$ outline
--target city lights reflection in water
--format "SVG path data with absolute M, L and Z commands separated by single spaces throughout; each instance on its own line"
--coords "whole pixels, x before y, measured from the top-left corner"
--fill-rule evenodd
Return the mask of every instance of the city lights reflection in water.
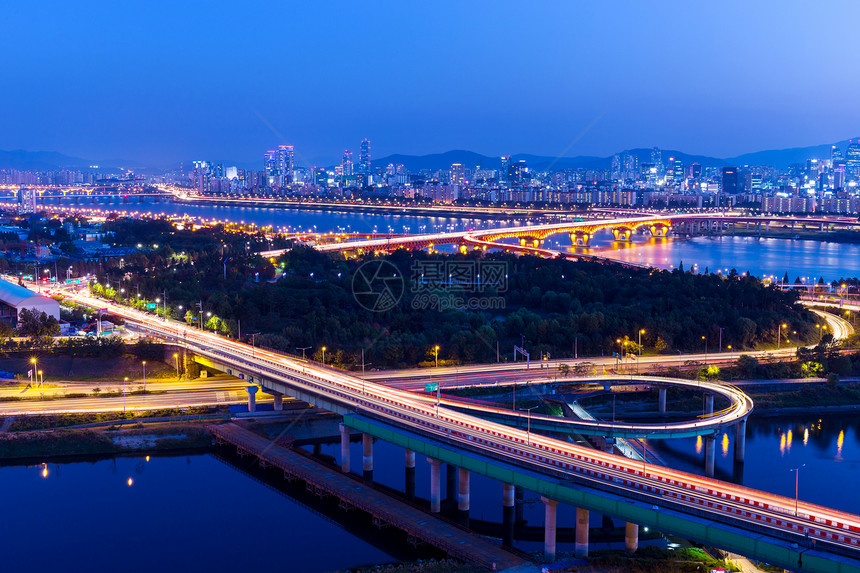
M 845 434 L 844 430 L 841 430 L 838 436 L 837 441 L 837 459 L 842 459 L 842 451 L 844 442 Z
M 703 440 L 701 436 L 697 436 L 696 441 L 696 453 L 698 454 L 702 454 Z
M 729 450 L 729 439 L 728 434 L 724 433 L 722 439 L 721 443 L 722 449 L 722 455 L 723 457 L 727 457 Z

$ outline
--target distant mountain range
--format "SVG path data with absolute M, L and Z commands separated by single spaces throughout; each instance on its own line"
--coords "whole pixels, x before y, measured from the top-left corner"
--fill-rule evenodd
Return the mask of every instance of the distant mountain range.
M 41 171 L 59 169 L 88 170 L 93 165 L 99 165 L 100 171 L 105 172 L 119 171 L 121 169 L 131 169 L 143 167 L 140 162 L 119 160 L 94 161 L 65 155 L 57 152 L 43 151 L 32 152 L 24 150 L 0 151 L 0 169 L 11 169 Z
M 661 149 L 661 157 L 664 164 L 671 158 L 680 159 L 684 165 L 698 163 L 705 167 L 741 166 L 748 165 L 769 165 L 782 169 L 796 163 L 803 163 L 810 158 L 830 158 L 831 145 L 836 145 L 844 151 L 850 140 L 844 140 L 830 144 L 775 150 L 768 150 L 745 154 L 728 158 L 720 158 L 689 154 L 677 150 Z M 489 169 L 497 169 L 500 165 L 500 157 L 494 156 L 490 157 L 466 150 L 455 150 L 442 153 L 419 156 L 395 154 L 372 161 L 373 167 L 384 167 L 391 163 L 402 164 L 411 171 L 415 172 L 424 169 L 447 169 L 454 163 L 460 163 L 469 169 L 478 166 Z M 558 157 L 523 154 L 516 154 L 512 156 L 514 160 L 525 160 L 531 169 L 541 171 L 549 167 L 556 169 L 578 168 L 591 169 L 605 169 L 611 167 L 612 156 L 604 157 L 590 156 Z M 635 155 L 640 163 L 649 163 L 651 159 L 651 148 L 636 148 L 618 152 Z
M 753 152 L 729 158 L 719 158 L 689 154 L 676 150 L 661 149 L 661 156 L 664 163 L 672 157 L 679 159 L 686 165 L 696 162 L 706 167 L 757 165 L 768 165 L 781 168 L 797 163 L 803 163 L 809 158 L 829 158 L 831 146 L 836 145 L 844 151 L 850 140 L 843 140 L 836 143 L 794 148 Z M 157 170 L 155 166 L 148 166 L 136 161 L 120 160 L 94 161 L 46 151 L 31 152 L 23 150 L 5 151 L 0 150 L 0 169 L 38 170 L 65 169 L 85 169 L 97 163 L 103 172 L 117 171 L 121 169 L 130 169 L 150 171 Z M 446 152 L 419 156 L 398 154 L 391 155 L 371 161 L 374 167 L 384 167 L 390 164 L 401 164 L 411 171 L 446 169 L 456 162 L 467 168 L 482 167 L 488 169 L 498 169 L 500 165 L 500 156 L 487 156 L 467 150 L 453 150 Z M 585 156 L 557 157 L 526 154 L 514 154 L 513 160 L 525 160 L 532 170 L 580 168 L 591 169 L 603 169 L 611 167 L 612 157 Z M 638 148 L 618 152 L 636 155 L 640 163 L 648 163 L 651 159 L 651 148 Z M 224 161 L 224 165 L 236 165 L 247 168 L 260 169 L 263 165 L 256 162 L 252 164 Z

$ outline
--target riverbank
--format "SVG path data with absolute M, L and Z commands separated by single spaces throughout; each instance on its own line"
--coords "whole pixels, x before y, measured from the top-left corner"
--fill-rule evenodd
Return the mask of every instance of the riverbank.
M 202 422 L 165 422 L 153 424 L 140 423 L 129 427 L 81 428 L 68 429 L 62 428 L 48 430 L 26 431 L 0 434 L 0 460 L 19 460 L 57 458 L 85 455 L 110 455 L 137 452 L 204 449 L 210 447 L 212 440 L 211 434 Z

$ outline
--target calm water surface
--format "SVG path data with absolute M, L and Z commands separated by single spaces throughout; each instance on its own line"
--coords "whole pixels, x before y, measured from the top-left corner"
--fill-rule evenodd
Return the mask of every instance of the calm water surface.
M 216 571 L 276 571 L 321 572 L 392 561 L 391 557 L 281 494 L 253 480 L 210 455 L 195 455 L 186 457 L 118 458 L 95 462 L 0 467 L 0 546 L 4 547 L 2 571 Z
M 795 475 L 790 469 L 801 467 L 799 478 L 799 497 L 803 500 L 860 514 L 860 499 L 854 488 L 860 476 L 860 416 L 832 414 L 817 416 L 813 414 L 789 417 L 765 418 L 752 417 L 749 421 L 742 484 L 793 498 L 795 494 Z M 679 439 L 650 443 L 671 467 L 703 474 L 703 445 L 699 439 Z M 715 478 L 733 481 L 733 454 L 734 430 L 718 437 L 715 470 Z

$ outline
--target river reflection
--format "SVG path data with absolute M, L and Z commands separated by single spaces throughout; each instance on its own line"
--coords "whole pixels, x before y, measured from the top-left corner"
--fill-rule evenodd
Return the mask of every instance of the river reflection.
M 257 570 L 328 571 L 393 561 L 389 555 L 354 536 L 322 516 L 217 460 L 212 454 L 177 457 L 122 457 L 99 461 L 0 467 L 0 514 L 2 521 L 3 571 L 22 571 L 35 568 L 52 571 L 156 571 L 160 570 L 215 571 Z
M 791 497 L 795 494 L 795 477 L 791 470 L 800 467 L 799 486 L 799 499 L 860 514 L 860 497 L 853 494 L 853 488 L 860 474 L 860 414 L 829 414 L 787 417 L 754 417 L 749 419 L 742 484 Z M 676 468 L 703 474 L 704 470 L 701 441 L 695 438 L 648 442 L 657 447 L 660 455 L 667 464 Z M 733 473 L 734 430 L 730 430 L 718 437 L 722 444 L 723 456 L 717 457 L 715 478 L 731 481 Z

